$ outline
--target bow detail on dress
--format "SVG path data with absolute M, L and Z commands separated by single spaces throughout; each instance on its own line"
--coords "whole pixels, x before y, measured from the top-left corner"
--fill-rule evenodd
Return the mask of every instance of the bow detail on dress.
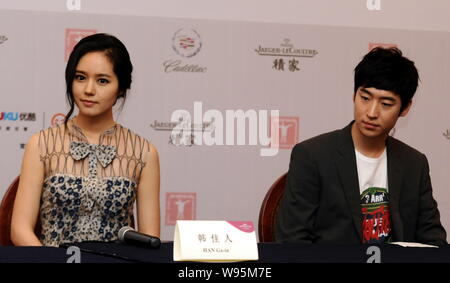
M 79 160 L 83 159 L 89 155 L 89 173 L 92 177 L 97 175 L 97 160 L 104 167 L 108 166 L 116 156 L 116 147 L 112 146 L 100 145 L 90 144 L 83 142 L 72 141 L 70 144 L 70 154 L 74 160 Z

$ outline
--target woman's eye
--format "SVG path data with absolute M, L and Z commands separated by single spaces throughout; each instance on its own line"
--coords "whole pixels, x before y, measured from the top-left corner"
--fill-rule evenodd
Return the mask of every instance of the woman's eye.
M 110 82 L 106 79 L 100 79 L 98 80 L 100 84 L 106 84 Z
M 75 79 L 80 81 L 85 79 L 86 78 L 82 75 L 75 75 Z

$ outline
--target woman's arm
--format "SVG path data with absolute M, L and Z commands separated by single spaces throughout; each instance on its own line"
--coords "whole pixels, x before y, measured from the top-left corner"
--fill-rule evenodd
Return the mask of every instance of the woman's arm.
M 158 151 L 150 144 L 150 149 L 145 159 L 146 164 L 142 171 L 137 192 L 137 207 L 138 227 L 138 231 L 150 235 L 157 237 L 160 237 L 160 173 Z
M 39 147 L 38 143 L 39 139 L 39 133 L 32 136 L 25 148 L 20 176 L 20 180 L 15 200 L 14 205 L 11 223 L 11 239 L 15 246 L 43 246 L 34 232 L 35 225 L 39 214 L 41 194 L 42 190 L 44 174 L 44 167 L 39 155 Z

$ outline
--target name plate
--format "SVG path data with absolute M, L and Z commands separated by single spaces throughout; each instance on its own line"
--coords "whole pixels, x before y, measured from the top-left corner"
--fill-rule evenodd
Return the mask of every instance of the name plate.
M 252 222 L 230 221 L 206 221 L 184 220 L 177 220 L 175 230 L 173 256 L 175 261 L 235 261 L 258 260 L 258 251 L 255 230 Z

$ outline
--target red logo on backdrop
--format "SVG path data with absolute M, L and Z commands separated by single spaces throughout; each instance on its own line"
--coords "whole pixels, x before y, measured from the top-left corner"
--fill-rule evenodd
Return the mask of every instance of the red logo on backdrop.
M 278 123 L 279 127 L 279 135 L 278 148 L 283 149 L 290 149 L 298 143 L 299 139 L 299 117 L 287 117 L 281 116 L 279 117 L 271 117 L 271 130 L 273 127 L 274 123 Z M 272 137 L 271 147 L 277 147 L 277 142 Z
M 195 220 L 196 216 L 196 193 L 166 193 L 166 226 L 172 226 L 176 224 L 176 220 Z
M 82 39 L 87 36 L 97 33 L 97 30 L 77 29 L 66 29 L 65 44 L 65 61 L 67 62 L 68 59 L 75 45 Z
M 66 115 L 61 113 L 57 113 L 53 115 L 51 119 L 51 126 L 53 127 L 64 123 L 64 122 Z
M 369 43 L 369 51 L 376 47 L 388 48 L 397 47 L 397 45 L 396 44 L 382 43 Z
M 247 232 L 248 233 L 256 231 L 254 229 L 254 227 L 253 222 L 249 221 L 226 221 L 230 224 L 238 229 L 243 232 Z

